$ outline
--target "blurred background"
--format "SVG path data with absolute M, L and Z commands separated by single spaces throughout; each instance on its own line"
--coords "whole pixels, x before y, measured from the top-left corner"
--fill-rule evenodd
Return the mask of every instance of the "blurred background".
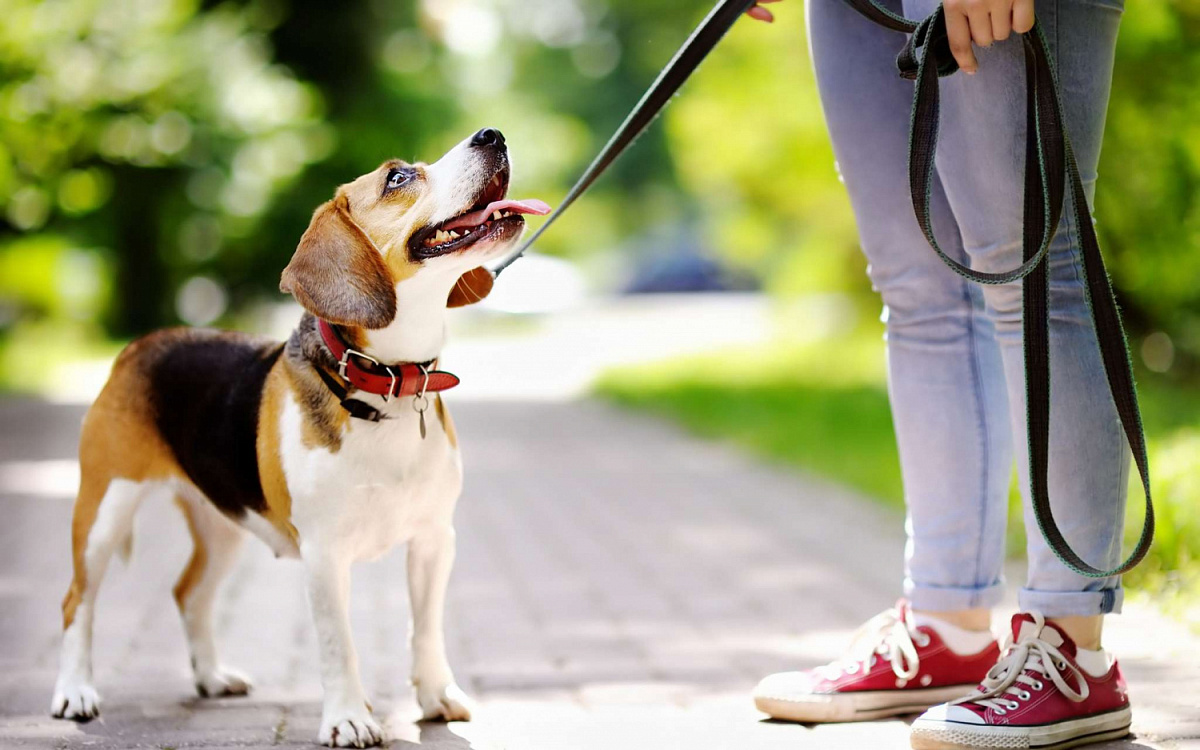
M 430 160 L 481 125 L 501 128 L 515 157 L 514 195 L 557 202 L 709 5 L 665 0 L 252 0 L 0 0 L 0 391 L 55 401 L 85 402 L 98 390 L 114 352 L 134 336 L 164 325 L 212 325 L 285 334 L 297 315 L 277 280 L 314 208 L 343 183 L 390 157 Z M 803 37 L 803 3 L 778 4 L 775 28 L 743 20 L 650 130 L 503 281 L 487 304 L 458 315 L 449 362 L 465 377 L 464 398 L 567 398 L 593 393 L 634 409 L 655 410 L 697 432 L 846 483 L 893 508 L 902 500 L 886 398 L 878 298 L 871 292 L 821 118 Z M 1194 617 L 1200 532 L 1200 144 L 1200 0 L 1140 0 L 1124 19 L 1097 198 L 1100 233 L 1128 326 L 1145 408 L 1161 516 L 1154 558 L 1130 578 L 1133 586 Z M 10 492 L 40 480 L 16 469 L 0 474 Z M 548 374 L 531 381 L 529 362 L 543 363 Z M 1135 490 L 1129 524 L 1141 526 Z

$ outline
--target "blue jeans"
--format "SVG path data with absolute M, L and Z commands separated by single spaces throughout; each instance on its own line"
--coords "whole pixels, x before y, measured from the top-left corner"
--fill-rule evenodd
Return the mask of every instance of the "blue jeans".
M 838 0 L 807 0 L 810 45 L 823 108 L 841 175 L 848 189 L 872 283 L 884 301 L 890 397 L 907 502 L 905 592 L 917 610 L 941 611 L 994 606 L 1002 596 L 1007 495 L 1014 459 L 1025 504 L 1029 577 L 1019 599 L 1021 608 L 1052 616 L 1093 615 L 1119 611 L 1122 598 L 1119 578 L 1089 579 L 1070 572 L 1047 547 L 1029 510 L 1020 282 L 980 288 L 956 275 L 935 256 L 914 219 L 907 179 L 908 124 L 914 86 L 898 77 L 894 61 L 904 37 L 874 25 Z M 1118 564 L 1130 455 L 1109 392 L 1085 298 L 1074 217 L 1068 203 L 1050 253 L 1051 429 L 1049 487 L 1054 514 L 1070 544 L 1093 565 L 1111 567 Z M 975 268 L 992 272 L 1019 266 L 1021 253 L 1025 87 L 1022 43 L 1017 36 L 976 51 L 980 70 L 974 77 L 959 73 L 942 81 L 942 125 L 932 202 L 935 232 L 948 255 Z M 1064 99 L 1064 119 L 1090 200 L 1093 194 L 1123 0 L 1037 0 L 1036 11 L 1054 55 Z M 937 0 L 889 0 L 890 8 L 916 20 L 934 11 Z

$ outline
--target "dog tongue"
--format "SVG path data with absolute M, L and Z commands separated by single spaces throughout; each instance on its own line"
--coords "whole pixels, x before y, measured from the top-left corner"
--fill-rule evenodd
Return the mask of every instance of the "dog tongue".
M 508 211 L 513 213 L 524 214 L 545 215 L 551 211 L 551 207 L 543 201 L 536 199 L 517 200 L 505 199 L 492 202 L 483 209 L 463 215 L 444 224 L 441 228 L 448 231 L 461 227 L 473 227 L 482 224 L 496 211 Z

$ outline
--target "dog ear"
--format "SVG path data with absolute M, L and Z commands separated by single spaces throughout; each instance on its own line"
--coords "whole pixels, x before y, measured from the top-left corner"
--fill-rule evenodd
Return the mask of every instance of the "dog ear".
M 396 316 L 396 299 L 392 279 L 383 258 L 363 231 L 350 219 L 346 197 L 340 195 L 316 210 L 290 262 L 281 275 L 280 290 L 293 295 L 302 306 L 315 315 L 334 324 L 375 329 L 386 327 Z
M 468 271 L 460 276 L 450 293 L 447 302 L 448 307 L 460 307 L 476 303 L 487 297 L 493 287 L 494 277 L 489 270 L 481 266 Z

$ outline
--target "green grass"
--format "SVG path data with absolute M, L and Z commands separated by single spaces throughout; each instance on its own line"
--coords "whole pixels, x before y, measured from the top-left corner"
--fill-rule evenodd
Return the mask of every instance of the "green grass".
M 728 349 L 714 354 L 682 358 L 614 372 L 600 380 L 598 392 L 624 405 L 650 411 L 675 419 L 700 436 L 732 441 L 762 456 L 810 470 L 847 483 L 896 508 L 903 508 L 899 467 L 884 378 L 882 346 L 877 339 L 861 335 L 842 340 L 837 358 L 832 357 L 828 342 Z
M 904 507 L 899 466 L 887 397 L 881 327 L 873 325 L 814 341 L 780 341 L 669 360 L 610 372 L 597 385 L 598 394 L 621 405 L 669 417 L 700 436 L 729 441 L 765 458 L 841 481 L 894 509 Z M 1126 578 L 1129 587 L 1149 592 L 1178 609 L 1192 609 L 1190 620 L 1200 605 L 1200 387 L 1172 382 L 1162 375 L 1140 374 L 1139 390 L 1151 456 L 1158 525 L 1155 545 L 1146 561 Z M 1142 525 L 1142 494 L 1134 472 L 1131 484 L 1126 536 L 1128 551 Z M 1015 482 L 1010 501 L 1009 551 L 1018 555 L 1025 546 Z

